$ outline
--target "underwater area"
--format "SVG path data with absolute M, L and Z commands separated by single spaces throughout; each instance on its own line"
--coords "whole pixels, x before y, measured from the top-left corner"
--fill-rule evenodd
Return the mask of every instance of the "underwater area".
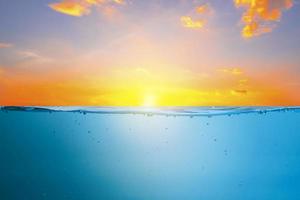
M 3 200 L 65 199 L 84 200 L 114 199 L 171 200 L 181 199 L 196 200 L 200 199 L 229 200 L 241 199 L 246 200 L 260 199 L 267 200 L 298 199 L 300 194 L 300 107 L 172 107 L 168 108 L 92 107 L 0 107 L 0 193 Z

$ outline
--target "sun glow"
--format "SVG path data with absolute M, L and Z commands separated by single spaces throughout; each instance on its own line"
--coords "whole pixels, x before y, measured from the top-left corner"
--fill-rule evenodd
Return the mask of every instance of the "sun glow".
M 157 101 L 157 97 L 155 95 L 151 94 L 146 94 L 148 95 L 145 95 L 142 105 L 142 106 L 147 107 L 152 107 L 156 106 Z

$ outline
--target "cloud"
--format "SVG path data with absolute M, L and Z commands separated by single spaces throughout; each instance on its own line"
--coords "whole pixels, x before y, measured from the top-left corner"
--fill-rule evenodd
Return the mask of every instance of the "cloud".
M 234 95 L 245 95 L 249 92 L 247 90 L 239 89 L 234 89 L 236 90 L 231 90 L 231 94 Z
M 57 3 L 53 3 L 49 4 L 49 7 L 54 10 L 56 11 L 64 14 L 78 17 L 90 14 L 91 12 L 91 8 L 94 6 L 111 6 L 111 4 L 117 4 L 122 5 L 126 4 L 125 0 L 61 0 L 63 1 Z
M 278 22 L 281 18 L 282 12 L 289 9 L 293 6 L 293 0 L 234 0 L 236 7 L 241 7 L 245 8 L 245 12 L 243 14 L 242 21 L 244 25 L 241 35 L 245 38 L 251 38 L 255 36 L 258 36 L 265 33 L 271 32 L 275 26 L 274 22 Z
M 248 83 L 248 79 L 240 79 L 239 81 L 239 85 L 242 86 Z
M 182 26 L 186 28 L 195 29 L 199 29 L 203 28 L 203 27 L 205 23 L 205 21 L 203 20 L 193 20 L 191 17 L 187 16 L 182 16 L 181 19 Z
M 34 52 L 30 51 L 21 51 L 19 52 L 18 52 L 21 57 L 25 59 L 34 59 L 42 57 L 41 56 Z
M 193 9 L 193 12 L 187 15 L 181 17 L 181 22 L 183 27 L 193 29 L 200 29 L 204 27 L 206 23 L 207 19 L 207 17 L 211 15 L 213 13 L 213 9 L 211 7 L 208 3 L 195 7 L 197 8 Z
M 213 11 L 211 7 L 208 3 L 201 5 L 197 7 L 196 8 L 196 12 L 199 14 L 212 14 Z
M 39 63 L 43 63 L 52 61 L 52 59 L 39 54 L 40 53 L 37 53 L 33 51 L 28 50 L 26 51 L 19 51 L 18 54 L 23 60 L 28 61 L 33 61 Z
M 219 72 L 230 74 L 235 75 L 239 75 L 243 74 L 243 71 L 241 69 L 237 68 L 221 68 L 223 69 L 218 69 Z
M 69 1 L 66 0 L 59 3 L 57 3 L 49 4 L 49 7 L 58 12 L 69 15 L 74 16 L 79 16 L 86 15 L 90 13 L 90 5 L 86 3 Z
M 125 0 L 115 0 L 112 2 L 119 4 L 126 4 Z
M 13 46 L 13 44 L 7 43 L 1 43 L 0 41 L 0 49 L 3 48 L 9 48 Z

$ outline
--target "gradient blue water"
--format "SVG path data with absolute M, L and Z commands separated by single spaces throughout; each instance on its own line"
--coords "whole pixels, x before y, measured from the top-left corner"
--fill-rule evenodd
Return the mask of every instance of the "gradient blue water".
M 100 114 L 73 112 L 47 112 L 13 111 L 8 109 L 0 111 L 0 200 L 65 199 L 92 200 L 106 199 L 142 199 L 149 200 L 162 199 L 166 200 L 187 199 L 211 199 L 230 200 L 241 199 L 246 200 L 261 199 L 265 200 L 298 199 L 300 195 L 300 112 L 292 109 L 285 112 L 279 111 L 262 114 L 255 112 L 246 114 L 213 116 L 214 117 L 200 116 L 196 117 L 178 116 L 127 114 Z

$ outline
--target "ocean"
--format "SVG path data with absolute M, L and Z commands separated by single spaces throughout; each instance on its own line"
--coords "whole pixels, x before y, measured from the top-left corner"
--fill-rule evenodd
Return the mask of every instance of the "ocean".
M 0 107 L 0 200 L 70 199 L 79 200 L 108 200 L 112 199 L 133 200 L 197 200 L 202 199 L 225 200 L 267 200 L 300 199 L 300 107 L 167 107 L 149 108 L 127 107 Z

